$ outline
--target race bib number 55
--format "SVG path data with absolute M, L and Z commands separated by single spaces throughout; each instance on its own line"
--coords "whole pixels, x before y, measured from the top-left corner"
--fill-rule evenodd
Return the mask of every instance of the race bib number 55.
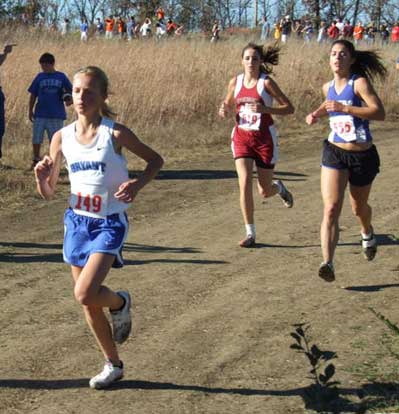
M 344 115 L 335 116 L 330 118 L 330 126 L 332 131 L 337 135 L 344 140 L 348 142 L 352 141 L 356 141 L 356 132 L 354 122 L 352 116 Z
M 104 217 L 107 215 L 108 193 L 103 187 L 84 186 L 79 185 L 79 191 L 73 191 L 70 197 L 70 207 L 76 211 L 80 214 L 97 217 Z

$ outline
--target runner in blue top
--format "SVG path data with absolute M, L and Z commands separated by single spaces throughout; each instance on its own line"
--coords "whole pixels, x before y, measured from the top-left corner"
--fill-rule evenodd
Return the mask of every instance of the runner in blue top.
M 339 229 L 338 222 L 342 207 L 346 187 L 349 181 L 349 191 L 352 210 L 360 223 L 363 254 L 367 260 L 373 260 L 377 250 L 377 244 L 371 222 L 372 210 L 368 202 L 372 183 L 379 171 L 379 157 L 369 130 L 369 120 L 385 120 L 384 108 L 370 81 L 376 76 L 385 77 L 387 72 L 378 55 L 370 51 L 357 51 L 351 42 L 344 40 L 338 40 L 332 43 L 330 54 L 330 67 L 334 76 L 334 80 L 323 85 L 323 92 L 326 98 L 319 108 L 306 117 L 306 122 L 312 126 L 320 117 L 329 116 L 331 131 L 328 138 L 324 143 L 321 170 L 321 189 L 324 206 L 323 219 L 321 225 L 321 242 L 323 258 L 318 275 L 326 281 L 331 282 L 335 280 L 333 261 L 334 253 L 339 237 Z
M 64 104 L 68 106 L 72 104 L 72 84 L 64 73 L 55 70 L 55 59 L 53 55 L 49 53 L 44 53 L 39 60 L 42 70 L 34 79 L 28 90 L 30 94 L 29 105 L 29 118 L 33 125 L 33 136 L 32 140 L 33 146 L 33 158 L 32 169 L 40 159 L 40 148 L 43 141 L 44 133 L 47 132 L 47 136 L 50 141 L 55 132 L 62 128 L 66 115 Z

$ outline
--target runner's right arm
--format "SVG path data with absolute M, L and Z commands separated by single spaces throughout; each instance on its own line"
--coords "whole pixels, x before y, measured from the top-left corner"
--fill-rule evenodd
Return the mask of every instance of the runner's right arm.
M 323 101 L 323 102 L 317 109 L 306 116 L 306 122 L 309 126 L 317 122 L 318 118 L 320 118 L 328 115 L 328 113 L 325 106 L 326 106 L 326 101 Z M 329 86 L 329 82 L 324 84 L 322 88 L 323 94 L 326 98 L 327 96 Z
M 56 184 L 57 183 L 61 167 L 62 154 L 61 147 L 61 132 L 57 131 L 53 136 L 50 147 L 50 155 L 45 157 L 37 163 L 34 170 L 37 186 L 37 190 L 40 195 L 47 200 L 49 200 L 54 196 Z
M 227 114 L 232 108 L 234 104 L 234 93 L 237 77 L 233 77 L 229 82 L 227 94 L 219 109 L 218 113 L 220 117 L 225 118 Z

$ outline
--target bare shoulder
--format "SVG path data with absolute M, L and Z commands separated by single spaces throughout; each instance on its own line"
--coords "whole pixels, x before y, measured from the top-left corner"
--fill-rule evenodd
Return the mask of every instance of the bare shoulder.
M 132 130 L 130 129 L 126 126 L 122 124 L 115 122 L 113 127 L 114 131 L 113 135 L 117 140 L 122 139 L 125 137 L 130 137 L 135 136 Z
M 62 135 L 61 130 L 59 130 L 53 134 L 51 141 L 51 147 L 55 149 L 61 149 L 62 141 Z
M 274 88 L 277 86 L 278 86 L 276 81 L 271 77 L 269 76 L 271 75 L 267 75 L 264 81 L 265 87 L 269 87 Z
M 364 77 L 359 77 L 355 79 L 354 83 L 354 87 L 355 93 L 361 92 L 364 91 L 368 91 L 373 90 L 372 86 L 368 79 Z
M 237 81 L 237 76 L 233 76 L 235 77 L 231 78 L 228 85 L 229 89 L 234 88 L 235 88 Z
M 322 91 L 325 97 L 326 95 L 327 97 L 328 90 L 330 86 L 331 81 L 324 83 L 322 87 Z
M 49 152 L 51 159 L 56 162 L 60 163 L 62 156 L 62 137 L 61 130 L 58 130 L 53 136 L 51 140 Z
M 125 147 L 130 144 L 131 145 L 139 142 L 138 138 L 133 131 L 126 126 L 122 124 L 118 123 L 115 122 L 113 129 L 113 138 L 115 145 L 116 143 L 117 148 Z

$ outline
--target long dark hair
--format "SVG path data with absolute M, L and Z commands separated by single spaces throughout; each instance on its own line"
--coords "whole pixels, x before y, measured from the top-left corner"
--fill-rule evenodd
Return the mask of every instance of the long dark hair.
M 280 48 L 276 45 L 265 47 L 266 46 L 256 44 L 251 42 L 249 43 L 243 48 L 241 56 L 243 57 L 246 50 L 251 49 L 255 50 L 259 54 L 261 62 L 260 69 L 262 73 L 270 74 L 274 71 L 272 66 L 278 65 L 279 58 Z
M 336 44 L 340 44 L 344 46 L 355 60 L 351 67 L 352 74 L 353 73 L 366 78 L 371 81 L 378 77 L 382 80 L 387 76 L 387 70 L 383 63 L 381 58 L 379 54 L 373 51 L 364 51 L 356 50 L 352 42 L 343 39 L 339 39 L 332 43 L 331 48 Z

